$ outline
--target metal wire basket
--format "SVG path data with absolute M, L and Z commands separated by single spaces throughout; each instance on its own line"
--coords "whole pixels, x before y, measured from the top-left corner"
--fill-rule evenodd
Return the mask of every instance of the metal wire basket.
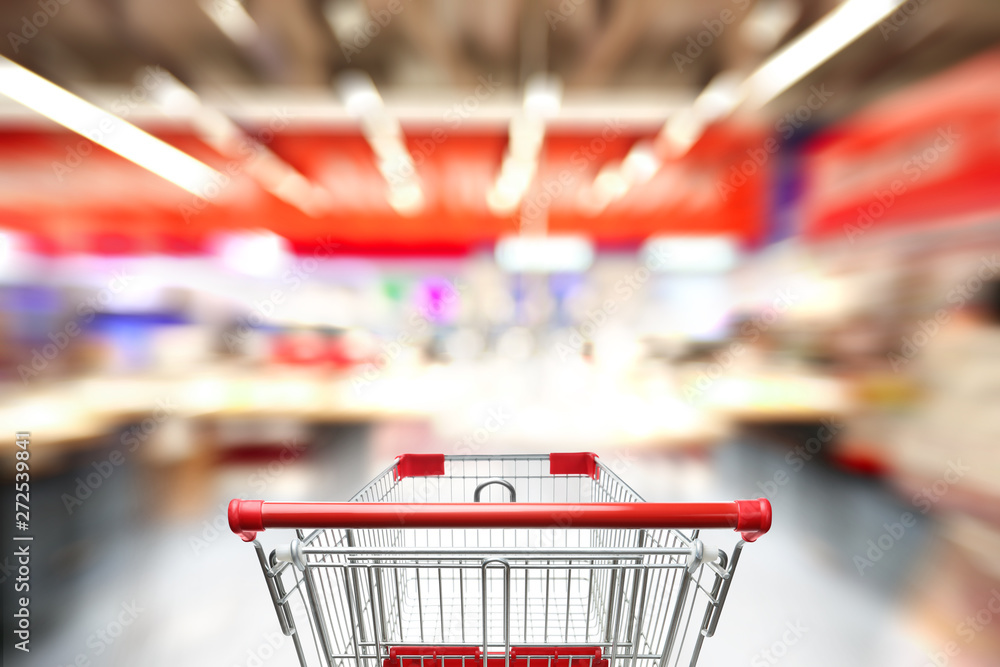
M 301 665 L 368 667 L 532 667 L 665 667 L 696 664 L 705 638 L 713 636 L 745 541 L 753 541 L 770 528 L 771 510 L 766 499 L 715 503 L 647 503 L 592 453 L 528 456 L 485 456 L 403 455 L 347 503 L 297 503 L 233 500 L 228 511 L 231 530 L 253 543 L 283 632 L 292 638 Z M 730 551 L 706 548 L 698 537 L 700 529 L 731 528 L 743 534 Z M 267 555 L 255 535 L 266 528 L 294 529 L 296 536 Z

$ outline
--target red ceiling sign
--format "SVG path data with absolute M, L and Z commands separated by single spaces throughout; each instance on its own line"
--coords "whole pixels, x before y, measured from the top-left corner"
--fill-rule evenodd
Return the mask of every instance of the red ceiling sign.
M 1000 51 L 994 51 L 892 96 L 855 115 L 817 138 L 806 152 L 805 164 L 808 180 L 804 205 L 806 232 L 813 237 L 829 238 L 838 236 L 853 241 L 873 227 L 940 222 L 1000 211 L 1000 89 L 993 83 L 1000 78 Z
M 331 194 L 329 214 L 312 218 L 266 192 L 241 170 L 225 169 L 231 163 L 190 134 L 148 130 L 220 171 L 232 174 L 211 201 L 202 200 L 78 136 L 54 127 L 51 131 L 0 131 L 0 226 L 32 232 L 41 246 L 63 252 L 82 251 L 106 253 L 185 253 L 201 251 L 208 236 L 220 230 L 267 228 L 287 238 L 300 251 L 335 242 L 343 252 L 385 253 L 463 252 L 520 229 L 520 216 L 496 217 L 487 209 L 486 194 L 495 179 L 507 143 L 506 133 L 425 132 L 406 139 L 425 193 L 426 209 L 414 217 L 399 216 L 386 202 L 386 184 L 361 133 L 297 133 L 293 125 L 272 140 L 267 147 Z M 602 245 L 635 245 L 654 233 L 732 234 L 751 242 L 759 236 L 764 179 L 758 174 L 736 190 L 719 192 L 733 165 L 764 137 L 714 127 L 685 160 L 665 166 L 658 174 L 597 215 L 580 207 L 581 192 L 609 160 L 620 160 L 641 136 L 611 121 L 604 128 L 588 133 L 551 131 L 544 145 L 541 167 L 523 206 L 529 217 L 546 219 L 551 232 L 583 232 Z

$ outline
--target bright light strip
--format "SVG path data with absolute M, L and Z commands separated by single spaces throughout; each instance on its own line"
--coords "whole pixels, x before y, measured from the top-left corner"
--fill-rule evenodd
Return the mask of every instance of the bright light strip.
M 495 215 L 502 217 L 507 215 L 511 215 L 515 212 L 520 200 L 520 194 L 507 187 L 502 182 L 498 183 L 488 191 L 486 200 L 489 210 Z
M 384 103 L 374 83 L 366 73 L 356 70 L 349 70 L 338 76 L 337 85 L 341 99 L 350 116 L 364 120 L 365 116 L 384 111 Z
M 487 192 L 486 201 L 488 208 L 493 215 L 503 217 L 516 211 L 531 185 L 538 167 L 538 156 L 544 142 L 546 119 L 557 115 L 562 105 L 562 81 L 557 77 L 540 72 L 528 79 L 525 86 L 522 112 L 512 116 L 509 128 L 508 146 L 495 185 Z
M 235 43 L 247 47 L 259 37 L 259 29 L 256 23 L 239 0 L 201 0 L 200 5 L 205 13 L 221 31 Z
M 592 265 L 595 254 L 593 244 L 585 237 L 576 235 L 534 236 L 517 235 L 504 237 L 498 240 L 495 250 L 495 257 L 498 265 L 505 271 L 515 273 L 527 272 L 537 273 L 583 272 Z
M 621 170 L 615 165 L 609 164 L 602 168 L 595 179 L 593 187 L 601 201 L 610 202 L 621 198 L 627 193 L 630 187 L 629 183 L 623 175 Z
M 906 0 L 846 0 L 844 2 L 763 64 L 741 83 L 739 73 L 730 70 L 718 74 L 699 95 L 691 106 L 677 110 L 664 125 L 660 135 L 672 159 L 678 159 L 687 153 L 700 138 L 709 124 L 727 116 L 744 102 L 760 108 L 793 85 L 855 40 L 901 5 Z M 613 200 L 622 197 L 635 182 L 628 169 L 623 168 L 624 180 L 614 171 L 601 171 L 590 191 L 584 190 L 580 201 L 581 209 L 591 216 L 599 213 Z
M 158 139 L 120 118 L 97 107 L 0 55 L 0 92 L 42 115 L 192 193 L 201 197 L 205 186 L 220 176 L 215 170 L 183 152 Z
M 905 0 L 847 0 L 770 58 L 748 78 L 745 84 L 751 106 L 759 108 L 765 105 L 846 47 L 903 4 Z
M 388 184 L 387 199 L 390 206 L 401 215 L 409 217 L 419 214 L 424 209 L 426 202 L 413 159 L 407 148 L 399 121 L 386 108 L 383 100 L 370 76 L 362 71 L 350 70 L 339 75 L 336 84 L 342 101 L 349 114 L 360 122 L 363 134 L 376 156 L 376 166 Z
M 742 76 L 736 71 L 724 71 L 715 76 L 698 96 L 690 107 L 679 110 L 668 119 L 661 134 L 666 141 L 671 157 L 676 158 L 684 156 L 700 138 L 708 124 L 731 114 L 743 100 L 745 93 Z
M 713 121 L 730 114 L 742 100 L 741 75 L 733 71 L 724 71 L 716 76 L 699 95 L 691 106 L 680 109 L 668 119 L 660 135 L 671 158 L 676 159 L 686 154 L 702 135 L 707 125 Z M 581 209 L 588 215 L 597 215 L 612 202 L 625 196 L 631 188 L 647 181 L 653 177 L 662 163 L 649 144 L 635 144 L 620 166 L 606 165 L 596 177 L 590 192 L 584 195 L 580 201 Z
M 289 242 L 282 237 L 267 230 L 254 230 L 245 232 L 225 233 L 221 234 L 214 239 L 215 251 L 224 265 L 231 270 L 248 275 L 263 277 L 273 277 L 279 275 L 291 260 L 292 253 Z
M 737 242 L 730 236 L 652 236 L 645 242 L 640 250 L 640 256 L 647 265 L 660 272 L 693 274 L 722 273 L 732 270 L 737 264 L 739 253 Z
M 343 44 L 350 43 L 364 29 L 366 24 L 371 18 L 364 4 L 356 0 L 334 0 L 324 3 L 324 17 L 336 36 L 337 40 Z
M 762 107 L 835 55 L 901 5 L 906 0 L 847 0 L 766 61 L 740 84 L 738 73 L 726 71 L 716 76 L 695 100 L 692 108 L 675 113 L 666 123 L 663 132 L 675 158 L 686 154 L 702 135 L 707 125 L 728 115 L 745 102 L 756 108 Z
M 632 187 L 649 181 L 657 172 L 661 166 L 661 162 L 655 151 L 651 142 L 645 141 L 639 141 L 632 147 L 622 163 L 622 175 Z
M 548 75 L 543 72 L 532 76 L 526 83 L 523 106 L 525 111 L 531 116 L 537 116 L 543 118 L 550 118 L 557 115 L 561 106 L 563 89 L 561 80 L 557 77 Z
M 21 282 L 28 278 L 30 270 L 30 261 L 32 252 L 29 240 L 24 234 L 11 230 L 0 229 L 0 283 L 16 283 Z
M 395 187 L 391 186 L 388 193 L 388 200 L 391 207 L 399 214 L 408 217 L 415 215 L 421 212 L 425 204 L 423 193 L 417 182 L 410 181 Z
M 545 123 L 541 116 L 533 116 L 526 114 L 516 114 L 511 120 L 509 131 L 509 141 L 508 150 L 511 155 L 520 159 L 535 160 L 543 142 L 545 131 Z
M 671 158 L 680 158 L 688 152 L 703 134 L 706 125 L 704 121 L 700 119 L 693 108 L 678 110 L 667 122 L 661 135 L 666 141 Z
M 752 8 L 746 18 L 740 25 L 740 36 L 748 45 L 763 52 L 771 50 L 794 24 L 799 17 L 801 8 L 795 0 L 759 0 Z
M 166 80 L 153 94 L 154 99 L 168 114 L 185 116 L 190 119 L 199 138 L 219 153 L 241 164 L 242 170 L 263 188 L 283 201 L 312 217 L 317 217 L 325 206 L 316 196 L 317 188 L 300 173 L 265 146 L 249 136 L 226 115 L 214 108 L 204 105 L 198 95 L 170 74 L 166 74 Z M 248 146 L 253 146 L 252 156 L 248 158 L 244 150 Z
M 696 114 L 706 122 L 711 122 L 731 114 L 743 100 L 742 95 L 744 91 L 742 87 L 745 80 L 742 74 L 733 70 L 726 70 L 716 75 L 698 96 L 693 105 Z

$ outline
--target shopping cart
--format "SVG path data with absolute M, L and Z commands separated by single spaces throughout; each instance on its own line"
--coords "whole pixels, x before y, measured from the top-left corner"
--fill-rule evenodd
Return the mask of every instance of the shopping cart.
M 228 508 L 231 530 L 254 545 L 282 631 L 292 639 L 301 664 L 352 667 L 553 667 L 664 667 L 696 664 L 704 639 L 714 634 L 744 542 L 752 542 L 771 527 L 771 507 L 766 499 L 713 503 L 646 503 L 592 453 L 564 453 L 545 456 L 486 456 L 404 455 L 345 504 L 233 500 Z M 699 529 L 730 528 L 743 534 L 729 552 L 704 546 Z M 293 529 L 296 536 L 266 555 L 255 534 L 272 528 Z

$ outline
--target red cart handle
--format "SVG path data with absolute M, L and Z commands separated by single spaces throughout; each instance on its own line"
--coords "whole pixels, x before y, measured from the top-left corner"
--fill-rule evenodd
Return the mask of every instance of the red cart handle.
M 688 529 L 731 528 L 741 533 L 745 541 L 752 542 L 768 531 L 771 525 L 772 513 L 768 499 L 761 499 L 714 503 L 606 503 L 584 504 L 560 503 L 399 503 L 269 502 L 258 500 L 232 500 L 229 506 L 228 514 L 231 530 L 247 541 L 253 541 L 257 532 L 270 528 L 356 528 L 360 529 L 391 528 L 654 528 Z

